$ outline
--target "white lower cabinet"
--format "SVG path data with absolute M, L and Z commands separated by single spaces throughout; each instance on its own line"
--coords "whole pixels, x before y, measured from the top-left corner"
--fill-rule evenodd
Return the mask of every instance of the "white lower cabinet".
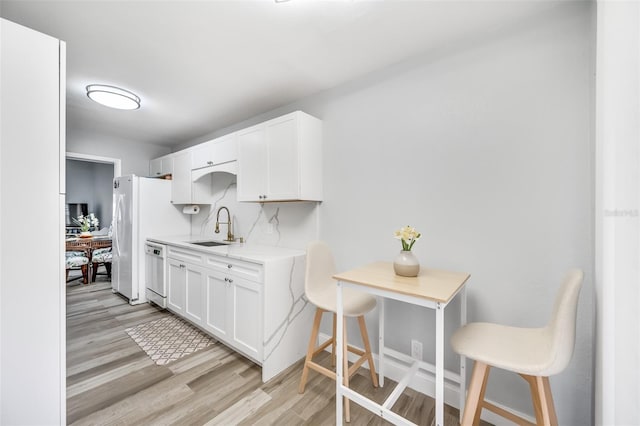
M 168 263 L 169 274 L 168 275 L 168 308 L 174 312 L 197 324 L 202 323 L 204 309 L 203 290 L 203 281 L 204 275 L 203 268 L 189 264 L 183 261 L 169 258 Z
M 205 274 L 203 268 L 187 264 L 185 264 L 186 282 L 186 298 L 184 315 L 189 320 L 200 326 L 203 322 L 205 308 L 204 297 L 204 286 L 203 286 Z
M 260 363 L 262 351 L 261 346 L 262 314 L 262 284 L 253 282 L 227 273 L 208 271 L 206 278 L 206 320 L 204 326 L 205 330 L 209 331 L 219 339 L 248 357 Z
M 230 309 L 228 310 L 230 295 L 228 279 L 222 273 L 210 272 L 206 276 L 206 288 L 205 292 L 206 302 L 206 321 L 204 325 L 205 329 L 224 341 L 228 340 L 230 317 L 228 313 Z
M 232 345 L 242 352 L 256 360 L 261 360 L 262 356 L 262 347 L 261 343 L 262 331 L 262 300 L 261 285 L 256 283 L 239 278 L 233 278 L 230 285 L 232 296 Z
M 210 333 L 218 339 L 257 362 L 261 363 L 262 347 L 261 343 L 262 333 L 262 282 L 251 281 L 247 276 L 257 279 L 261 277 L 261 265 L 235 260 L 231 261 L 221 256 L 203 256 L 180 249 L 170 248 L 168 262 L 168 309 Z
M 173 245 L 167 241 L 158 240 L 168 245 L 167 276 L 168 300 L 167 309 L 207 332 L 224 344 L 254 361 L 262 367 L 262 378 L 265 382 L 295 363 L 304 356 L 314 310 L 304 297 L 304 253 L 298 253 L 277 257 L 270 256 L 267 261 L 263 255 L 254 262 Z
M 169 258 L 167 262 L 167 267 L 168 271 L 167 276 L 167 305 L 168 309 L 179 315 L 184 315 L 186 294 L 186 274 L 184 269 L 185 267 L 181 261 Z

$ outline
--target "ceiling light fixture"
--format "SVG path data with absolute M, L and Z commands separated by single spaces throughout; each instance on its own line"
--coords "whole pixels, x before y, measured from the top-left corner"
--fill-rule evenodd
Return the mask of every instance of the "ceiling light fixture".
M 140 98 L 133 93 L 124 89 L 113 86 L 93 84 L 86 87 L 88 97 L 94 101 L 108 107 L 126 110 L 134 110 L 140 108 Z

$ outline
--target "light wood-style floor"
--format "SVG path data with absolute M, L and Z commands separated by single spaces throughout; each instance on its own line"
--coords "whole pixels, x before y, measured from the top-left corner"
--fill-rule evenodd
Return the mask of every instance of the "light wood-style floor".
M 311 371 L 305 394 L 297 393 L 302 367 L 301 361 L 266 384 L 262 383 L 258 366 L 219 343 L 164 366 L 157 366 L 127 334 L 124 329 L 171 314 L 147 304 L 131 306 L 122 298 L 112 293 L 107 278 L 99 276 L 96 283 L 85 285 L 75 281 L 67 285 L 67 422 L 76 425 L 166 425 L 242 424 L 247 425 L 335 425 L 335 386 L 334 381 Z M 395 405 L 394 410 L 421 425 L 431 425 L 434 415 L 434 403 L 431 398 L 408 389 Z M 372 386 L 366 370 L 362 370 L 352 378 L 351 387 L 381 403 L 393 389 L 394 382 L 376 390 Z M 382 425 L 388 423 L 353 403 L 351 425 Z M 457 425 L 458 410 L 446 406 L 446 426 Z M 328 364 L 330 356 L 323 360 Z

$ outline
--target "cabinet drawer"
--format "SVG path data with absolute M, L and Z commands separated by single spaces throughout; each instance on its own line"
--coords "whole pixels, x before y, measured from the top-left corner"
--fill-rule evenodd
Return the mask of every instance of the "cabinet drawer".
M 179 248 L 170 246 L 168 248 L 168 257 L 174 259 L 187 262 L 194 265 L 204 265 L 204 254 L 189 250 Z
M 262 265 L 238 260 L 220 256 L 207 256 L 206 261 L 206 267 L 214 268 L 222 272 L 256 282 L 261 283 L 263 282 L 263 270 Z

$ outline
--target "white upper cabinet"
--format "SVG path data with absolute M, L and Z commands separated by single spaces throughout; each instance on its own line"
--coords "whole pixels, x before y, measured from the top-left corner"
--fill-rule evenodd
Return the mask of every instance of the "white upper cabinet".
M 238 184 L 237 197 L 239 201 L 262 201 L 268 189 L 266 178 L 268 171 L 266 159 L 267 155 L 267 146 L 265 142 L 265 127 L 263 123 L 243 130 L 238 133 L 238 173 L 237 182 Z
M 192 148 L 192 169 L 198 169 L 237 160 L 236 145 L 236 134 L 233 133 L 198 145 Z
M 185 150 L 177 153 L 173 159 L 173 168 L 171 192 L 171 202 L 174 204 L 200 204 L 207 203 L 209 194 L 207 191 L 211 191 L 210 183 L 202 181 L 197 184 L 192 184 L 192 160 L 193 150 Z
M 173 155 L 168 155 L 161 157 L 157 158 L 150 161 L 150 168 L 149 177 L 159 177 L 169 175 L 173 173 Z
M 211 187 L 211 172 L 219 171 L 237 174 L 237 201 L 262 202 L 289 201 L 322 201 L 323 194 L 322 181 L 322 121 L 301 111 L 297 111 L 160 158 L 150 160 L 150 176 L 163 176 L 172 173 L 172 204 L 208 204 Z
M 322 122 L 316 118 L 300 111 L 297 111 L 238 132 L 238 200 L 264 202 L 301 200 L 322 201 Z

